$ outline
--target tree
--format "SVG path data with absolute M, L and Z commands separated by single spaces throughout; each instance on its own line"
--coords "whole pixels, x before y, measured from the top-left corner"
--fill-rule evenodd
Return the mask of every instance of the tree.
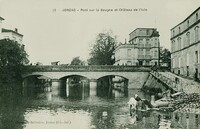
M 92 65 L 113 65 L 115 60 L 114 59 L 113 57 L 114 53 L 113 53 L 117 45 L 117 42 L 115 37 L 114 39 L 111 35 L 111 33 L 107 32 L 109 33 L 99 33 L 96 38 L 95 42 L 92 47 L 90 54 L 90 59 L 88 61 L 89 64 Z
M 114 38 L 110 35 L 112 35 L 112 32 L 109 32 L 105 33 L 100 33 L 98 34 L 90 52 L 90 59 L 88 60 L 88 64 L 93 65 L 113 65 L 115 61 L 115 59 L 113 58 L 115 47 L 116 49 L 117 44 L 116 37 Z M 102 86 L 104 93 L 107 89 L 108 90 L 108 94 L 111 94 L 112 84 L 112 80 L 113 76 L 107 76 L 101 79 L 103 83 L 103 88 Z M 108 84 L 109 85 L 104 85 L 104 84 Z
M 80 59 L 79 55 L 78 57 L 74 57 L 72 60 L 70 65 L 84 65 L 84 61 L 80 60 Z
M 171 65 L 171 53 L 168 49 L 164 48 L 165 49 L 161 48 L 160 51 L 160 59 L 163 63 L 167 63 L 167 64 L 170 69 Z
M 29 62 L 27 53 L 26 52 L 24 49 L 24 45 L 18 43 L 8 39 L 2 39 L 4 40 L 0 40 L 0 82 L 5 83 L 10 82 L 14 80 L 18 80 L 21 79 L 21 74 L 24 69 L 24 64 L 27 64 Z

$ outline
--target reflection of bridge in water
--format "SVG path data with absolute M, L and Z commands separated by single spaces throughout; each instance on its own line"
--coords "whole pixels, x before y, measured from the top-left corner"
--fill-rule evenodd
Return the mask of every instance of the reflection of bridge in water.
M 29 72 L 23 74 L 24 82 L 25 83 L 27 82 L 28 78 L 33 77 L 38 77 L 42 76 L 50 79 L 52 83 L 52 87 L 56 88 L 57 89 L 61 83 L 66 83 L 66 78 L 73 76 L 79 76 L 87 78 L 89 80 L 90 90 L 91 90 L 95 91 L 97 87 L 97 80 L 104 77 L 109 76 L 121 77 L 127 80 L 127 85 L 128 83 L 129 88 L 141 88 L 145 82 L 148 76 L 150 71 L 150 67 L 145 67 L 125 66 L 71 66 L 63 65 L 55 66 L 49 65 L 51 66 L 27 66 L 27 68 Z

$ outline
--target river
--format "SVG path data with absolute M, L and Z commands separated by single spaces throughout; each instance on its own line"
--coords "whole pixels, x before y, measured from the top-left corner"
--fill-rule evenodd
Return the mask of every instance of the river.
M 102 90 L 96 95 L 89 95 L 89 91 L 88 87 L 78 86 L 70 87 L 65 93 L 56 95 L 52 92 L 48 91 L 42 91 L 32 87 L 24 89 L 20 91 L 10 92 L 1 92 L 0 97 L 0 129 L 200 129 L 200 115 L 190 114 L 184 113 L 182 114 L 180 113 L 152 111 L 141 112 L 137 111 L 130 116 L 129 108 L 127 103 L 131 97 L 132 97 L 137 93 L 141 98 L 145 98 L 149 100 L 150 96 L 146 94 L 140 90 L 136 89 L 130 89 L 125 93 L 119 90 L 113 90 L 111 95 L 105 94 L 101 95 Z

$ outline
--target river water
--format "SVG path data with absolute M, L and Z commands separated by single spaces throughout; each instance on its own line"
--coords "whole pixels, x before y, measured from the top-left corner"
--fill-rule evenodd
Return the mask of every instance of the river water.
M 200 129 L 200 115 L 190 114 L 184 113 L 162 112 L 157 111 L 135 112 L 131 116 L 127 102 L 128 102 L 130 98 L 137 94 L 142 98 L 150 99 L 150 96 L 145 94 L 140 90 L 136 89 L 129 89 L 126 93 L 119 90 L 113 90 L 111 95 L 105 94 L 101 95 L 102 90 L 96 95 L 90 95 L 88 87 L 78 86 L 73 86 L 68 89 L 67 93 L 61 94 L 55 94 L 49 91 L 42 91 L 32 87 L 24 89 L 20 91 L 14 92 L 1 92 L 0 97 L 0 129 Z

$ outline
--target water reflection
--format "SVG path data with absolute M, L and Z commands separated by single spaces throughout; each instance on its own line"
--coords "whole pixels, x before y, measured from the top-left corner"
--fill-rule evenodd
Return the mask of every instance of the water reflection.
M 129 98 L 137 94 L 143 98 L 150 99 L 150 96 L 146 94 L 139 90 L 134 89 L 122 90 L 116 89 L 112 89 L 112 91 L 109 95 L 109 92 L 103 93 L 106 88 L 101 91 L 101 88 L 96 90 L 99 90 L 97 96 L 91 96 L 89 87 L 88 83 L 80 83 L 80 85 L 71 85 L 60 83 L 62 85 L 59 90 L 59 94 L 55 94 L 52 90 L 44 90 L 40 88 L 34 86 L 34 84 L 24 87 L 23 91 L 16 92 L 2 93 L 0 95 L 0 129 L 42 129 L 40 128 L 49 129 L 91 129 L 167 129 L 200 129 L 200 114 L 197 115 L 193 114 L 175 112 L 157 111 L 135 111 L 130 113 L 129 108 L 127 103 Z M 66 87 L 63 91 L 63 86 Z M 101 92 L 104 96 L 100 95 Z

